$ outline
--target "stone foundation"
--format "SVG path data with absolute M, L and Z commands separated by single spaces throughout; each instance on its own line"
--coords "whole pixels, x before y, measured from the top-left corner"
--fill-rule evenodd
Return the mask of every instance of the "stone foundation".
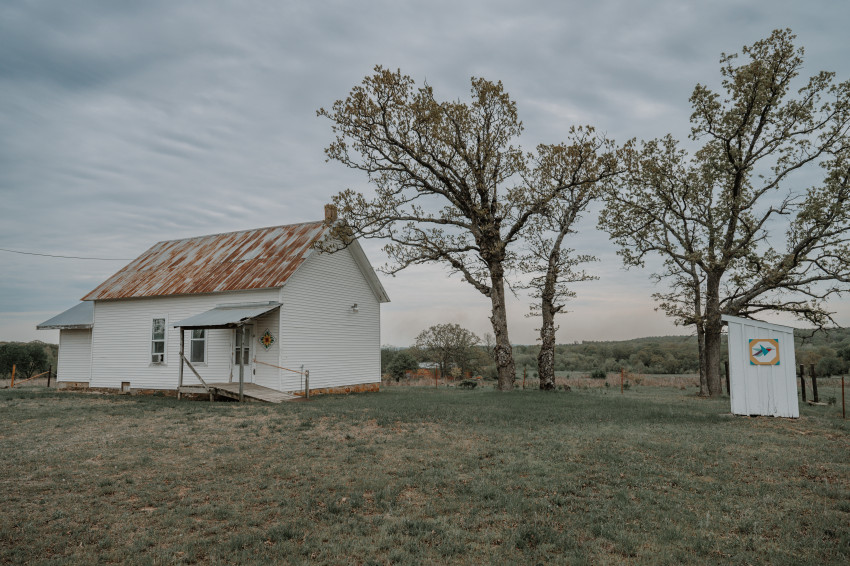
M 169 397 L 177 397 L 177 390 L 163 389 L 141 389 L 131 388 L 130 391 L 131 394 L 148 395 L 161 395 Z M 208 397 L 205 394 L 204 397 Z M 121 390 L 116 390 L 119 392 Z
M 56 384 L 57 388 L 61 389 L 78 390 L 89 389 L 89 382 L 84 382 L 62 381 Z
M 374 382 L 376 383 L 359 384 L 355 385 L 326 388 L 310 388 L 310 396 L 329 394 L 344 394 L 370 392 L 378 392 L 380 388 L 380 382 Z M 304 392 L 294 392 L 295 395 L 299 396 L 303 396 Z
M 128 391 L 124 391 L 121 387 L 90 387 L 88 382 L 67 382 L 59 382 L 58 389 L 73 391 L 83 391 L 95 393 L 114 394 L 122 394 L 159 395 L 171 397 L 176 397 L 178 391 L 166 389 L 142 389 L 132 388 Z
M 380 389 L 380 382 L 362 384 L 325 388 L 310 388 L 310 395 L 343 394 L 371 392 L 378 392 Z M 90 387 L 88 382 L 59 382 L 58 387 L 65 390 L 82 391 L 111 394 L 126 394 L 121 388 L 95 387 Z M 129 393 L 135 395 L 159 395 L 171 397 L 177 397 L 177 391 L 170 389 L 148 389 L 130 388 Z M 197 399 L 206 399 L 209 397 L 205 394 L 188 394 L 184 393 L 182 398 Z M 304 397 L 304 392 L 293 392 L 294 395 Z

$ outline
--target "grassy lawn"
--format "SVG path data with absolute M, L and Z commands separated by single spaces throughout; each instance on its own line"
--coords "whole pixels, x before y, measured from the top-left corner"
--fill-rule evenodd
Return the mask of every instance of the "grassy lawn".
M 697 563 L 846 564 L 850 561 L 850 422 L 841 420 L 839 390 L 824 383 L 821 398 L 838 397 L 838 406 L 802 408 L 801 420 L 729 417 L 728 399 L 698 400 L 694 388 L 634 387 L 623 396 L 612 387 L 546 394 L 535 391 L 499 392 L 394 387 L 375 394 L 319 397 L 309 402 L 276 405 L 195 402 L 150 396 L 92 395 L 31 388 L 0 391 L 0 563 L 57 564 L 132 563 L 518 564 Z

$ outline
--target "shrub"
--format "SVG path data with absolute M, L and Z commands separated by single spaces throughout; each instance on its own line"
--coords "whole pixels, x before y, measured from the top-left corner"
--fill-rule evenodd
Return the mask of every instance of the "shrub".
M 816 366 L 817 375 L 827 377 L 834 375 L 841 375 L 847 370 L 846 363 L 841 359 L 834 356 L 830 356 L 828 357 L 824 357 L 820 359 Z
M 416 358 L 406 351 L 402 351 L 397 353 L 389 363 L 387 369 L 387 371 L 397 383 L 404 376 L 406 371 L 418 369 L 418 363 Z
M 594 369 L 591 373 L 591 378 L 598 379 L 604 379 L 607 377 L 607 373 L 605 370 L 597 368 L 598 369 Z

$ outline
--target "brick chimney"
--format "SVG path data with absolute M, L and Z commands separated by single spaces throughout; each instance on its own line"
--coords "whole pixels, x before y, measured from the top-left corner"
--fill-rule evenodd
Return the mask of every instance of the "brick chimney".
M 333 223 L 337 220 L 337 208 L 332 204 L 326 204 L 324 207 L 325 216 L 324 220 L 325 224 L 329 225 Z

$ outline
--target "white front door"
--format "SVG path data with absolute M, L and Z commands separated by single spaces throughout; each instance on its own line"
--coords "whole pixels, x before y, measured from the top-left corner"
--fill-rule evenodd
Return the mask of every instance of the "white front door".
M 253 382 L 254 368 L 254 364 L 253 360 L 255 353 L 253 349 L 255 334 L 254 324 L 247 324 L 245 327 L 245 342 L 243 346 L 242 341 L 242 329 L 238 328 L 234 329 L 234 350 L 232 354 L 233 374 L 233 382 L 239 382 L 239 369 L 240 359 L 244 364 L 244 382 L 249 383 Z

